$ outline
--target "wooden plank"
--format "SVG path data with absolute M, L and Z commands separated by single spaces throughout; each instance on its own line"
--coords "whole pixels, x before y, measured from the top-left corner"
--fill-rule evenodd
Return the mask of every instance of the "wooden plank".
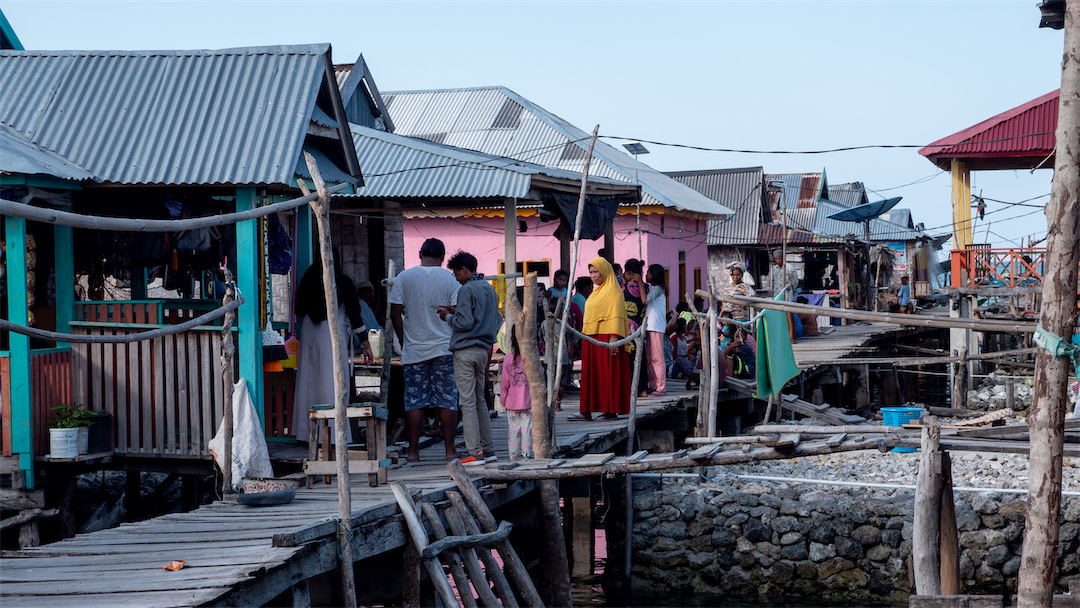
M 126 577 L 90 577 L 76 586 L 78 591 L 77 596 L 84 597 L 86 602 L 97 602 L 99 594 L 129 593 L 140 594 L 147 588 L 147 580 L 130 580 Z M 222 591 L 227 591 L 229 587 L 249 579 L 246 575 L 215 578 L 208 580 L 203 573 L 197 579 L 173 578 L 165 570 L 154 586 L 155 591 L 195 590 L 204 591 L 208 584 Z M 60 586 L 44 585 L 38 582 L 31 583 L 8 583 L 4 585 L 4 594 L 26 595 L 33 593 L 40 597 L 55 596 L 71 596 L 73 590 L 71 586 L 64 585 Z
M 190 400 L 188 380 L 188 366 L 189 368 L 187 340 L 183 334 L 176 336 L 176 353 L 177 387 L 176 391 L 177 397 L 177 415 L 175 431 L 178 437 L 177 453 L 183 455 L 189 454 L 189 408 Z
M 128 377 L 128 402 L 131 415 L 130 433 L 131 439 L 131 451 L 138 453 L 146 453 L 145 445 L 142 441 L 142 435 L 144 422 L 141 398 L 141 368 L 140 363 L 141 343 L 137 342 L 127 345 L 128 364 L 126 368 Z
M 162 453 L 166 451 L 165 416 L 167 408 L 165 398 L 165 365 L 164 358 L 166 342 L 164 338 L 158 338 L 151 341 L 151 349 L 150 362 L 153 372 L 153 394 L 152 405 L 154 412 L 154 439 L 153 446 L 156 453 Z
M 602 465 L 615 457 L 614 453 L 595 454 L 586 454 L 569 465 L 572 467 L 576 467 L 597 466 Z
M 210 455 L 208 443 L 214 432 L 212 415 L 213 411 L 213 392 L 212 388 L 215 378 L 211 374 L 211 360 L 214 356 L 211 347 L 211 332 L 199 332 L 192 336 L 198 343 L 201 366 L 200 371 L 201 399 L 199 401 L 200 433 L 196 440 L 199 455 Z M 220 376 L 215 377 L 220 380 Z
M 627 458 L 627 462 L 631 463 L 640 461 L 648 455 L 648 450 L 642 450 L 636 452 Z
M 777 442 L 774 446 L 777 450 L 792 449 L 800 443 L 802 437 L 797 433 L 788 433 L 786 434 L 781 434 Z
M 214 589 L 186 590 L 182 593 L 166 591 L 145 591 L 134 593 L 99 593 L 91 595 L 64 595 L 47 597 L 34 595 L 3 595 L 5 608 L 14 608 L 24 606 L 38 608 L 69 608 L 73 606 L 85 606 L 89 604 L 122 608 L 129 606 L 135 607 L 156 606 L 198 606 L 210 602 L 229 590 L 225 586 Z
M 337 475 L 337 466 L 335 461 L 311 461 L 309 460 L 304 462 L 304 470 L 305 474 L 314 476 L 321 475 Z M 369 474 L 379 472 L 380 464 L 384 467 L 389 465 L 389 461 L 364 460 L 349 460 L 349 474 Z
M 176 335 L 169 335 L 164 337 L 164 351 L 163 355 L 165 367 L 165 375 L 163 384 L 164 396 L 165 423 L 164 430 L 166 441 L 165 453 L 177 454 L 177 425 L 176 400 L 177 396 L 176 367 Z
M 825 442 L 827 446 L 834 447 L 839 446 L 846 439 L 847 435 L 846 433 L 837 433 L 826 438 Z
M 210 357 L 213 364 L 211 369 L 213 392 L 212 401 L 213 405 L 212 410 L 212 422 L 210 428 L 211 437 L 215 432 L 224 415 L 224 381 L 222 373 L 223 369 L 221 354 L 221 349 L 223 341 L 220 334 L 214 332 L 212 340 L 212 350 Z
M 687 455 L 688 458 L 696 459 L 703 458 L 710 458 L 725 447 L 720 443 L 715 444 L 710 444 L 704 445 L 694 450 Z
M 116 389 L 115 393 L 117 417 L 119 424 L 118 443 L 121 453 L 128 452 L 130 445 L 129 441 L 132 418 L 128 408 L 128 370 L 127 358 L 128 344 L 117 344 L 114 351 L 115 355 L 115 368 L 113 374 L 115 379 Z M 118 310 L 122 307 L 113 305 Z
M 154 439 L 154 418 L 153 395 L 154 388 L 153 377 L 155 372 L 151 353 L 152 343 L 145 340 L 139 343 L 139 375 L 140 379 L 139 400 L 141 408 L 141 445 L 143 453 L 153 453 L 155 448 Z
M 1002 595 L 911 595 L 909 599 L 909 608 L 1001 608 L 1004 604 L 1004 599 Z
M 155 551 L 151 550 L 126 558 L 121 562 L 111 555 L 105 554 L 91 554 L 33 557 L 12 557 L 9 551 L 4 557 L 4 568 L 0 572 L 0 576 L 7 576 L 8 572 L 21 569 L 38 570 L 65 570 L 75 568 L 101 569 L 106 567 L 138 568 L 155 565 L 159 570 L 163 564 L 176 559 L 176 553 L 171 551 Z M 245 563 L 258 559 L 273 561 L 281 561 L 296 553 L 296 548 L 260 547 L 232 547 L 206 546 L 204 547 L 192 547 L 184 552 L 182 559 L 190 564 L 205 566 L 221 563 Z M 24 556 L 26 552 L 18 552 Z

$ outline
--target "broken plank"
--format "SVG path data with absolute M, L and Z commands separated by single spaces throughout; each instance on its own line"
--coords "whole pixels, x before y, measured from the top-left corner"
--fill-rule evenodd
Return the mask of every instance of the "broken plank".
M 636 452 L 627 458 L 627 462 L 631 463 L 640 461 L 650 453 L 646 450 L 642 450 Z

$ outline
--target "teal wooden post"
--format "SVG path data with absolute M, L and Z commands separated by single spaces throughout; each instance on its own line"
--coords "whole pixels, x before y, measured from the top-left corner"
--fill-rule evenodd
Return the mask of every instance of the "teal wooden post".
M 73 317 L 74 309 L 74 270 L 73 231 L 71 227 L 57 225 L 53 227 L 54 233 L 54 272 L 56 316 L 56 331 L 60 333 L 70 333 L 70 323 Z M 57 347 L 69 347 L 69 343 L 58 342 Z
M 296 209 L 298 216 L 298 231 L 296 247 L 295 247 L 297 259 L 297 282 L 310 266 L 313 258 L 312 247 L 312 234 L 313 226 L 312 222 L 311 209 L 309 205 L 304 205 Z
M 236 226 L 236 247 L 237 285 L 245 300 L 237 312 L 239 331 L 238 339 L 239 373 L 247 382 L 250 395 L 264 429 L 262 338 L 258 315 L 260 295 L 258 278 L 261 262 L 258 258 L 258 219 L 240 221 Z M 244 211 L 254 208 L 257 200 L 255 187 L 243 186 L 236 189 L 236 211 Z
M 25 472 L 27 487 L 33 487 L 33 459 L 29 337 L 21 334 L 9 332 L 11 388 L 11 423 L 12 453 L 19 456 L 20 468 Z M 25 326 L 28 320 L 26 233 L 26 220 L 6 215 L 5 220 L 7 261 L 7 293 L 9 318 L 12 322 Z

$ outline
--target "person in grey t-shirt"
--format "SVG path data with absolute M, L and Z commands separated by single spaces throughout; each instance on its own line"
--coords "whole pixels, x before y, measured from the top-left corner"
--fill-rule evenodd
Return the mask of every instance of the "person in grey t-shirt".
M 447 459 L 456 458 L 454 439 L 458 417 L 458 398 L 454 377 L 454 364 L 450 349 L 451 329 L 440 319 L 437 310 L 451 303 L 459 287 L 453 275 L 441 267 L 445 254 L 445 246 L 440 240 L 432 238 L 425 241 L 420 250 L 421 265 L 406 269 L 395 278 L 389 298 L 393 328 L 402 346 L 401 361 L 403 365 L 405 385 L 404 405 L 406 412 L 406 427 L 410 445 L 407 456 L 411 462 L 419 459 L 419 440 L 424 417 L 424 408 L 436 408 L 438 419 L 441 425 Z

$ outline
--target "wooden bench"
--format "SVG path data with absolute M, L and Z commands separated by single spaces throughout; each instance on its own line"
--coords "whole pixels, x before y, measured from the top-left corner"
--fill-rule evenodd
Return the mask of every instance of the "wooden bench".
M 375 487 L 387 480 L 386 473 L 390 462 L 387 457 L 386 442 L 387 435 L 386 426 L 388 410 L 371 403 L 349 404 L 346 412 L 347 418 L 360 420 L 366 424 L 366 441 L 364 450 L 349 450 L 349 465 L 348 469 L 350 474 L 368 474 L 370 486 Z M 329 476 L 337 473 L 337 466 L 333 459 L 329 422 L 336 418 L 333 405 L 315 405 L 310 412 L 309 458 L 304 462 L 305 486 L 311 489 L 314 476 L 324 476 L 324 482 L 329 483 Z

